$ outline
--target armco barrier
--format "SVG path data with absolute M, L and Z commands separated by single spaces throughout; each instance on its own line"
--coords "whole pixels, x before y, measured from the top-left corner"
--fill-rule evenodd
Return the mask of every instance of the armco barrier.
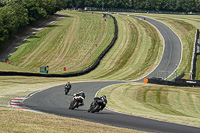
M 174 81 L 170 81 L 164 80 L 160 78 L 148 78 L 147 81 L 148 81 L 147 83 L 157 84 L 162 85 L 174 86 L 189 87 L 200 87 L 200 80 L 196 80 L 182 79 L 177 79 L 173 82 Z
M 180 79 L 184 77 L 185 76 L 185 72 L 182 72 L 182 73 L 170 81 L 174 81 L 173 82 L 177 79 Z
M 36 73 L 20 72 L 15 72 L 7 71 L 9 72 L 4 71 L 0 71 L 0 76 L 30 76 L 47 77 L 70 77 L 83 75 L 88 73 L 95 69 L 100 63 L 100 62 L 103 58 L 109 51 L 113 46 L 118 38 L 118 27 L 116 19 L 111 14 L 110 17 L 113 18 L 115 27 L 115 29 L 114 36 L 111 42 L 107 47 L 99 56 L 95 62 L 89 67 L 81 71 L 71 73 L 61 74 L 46 74 Z
M 197 43 L 199 36 L 199 29 L 197 29 L 195 39 L 193 51 L 193 54 L 191 66 L 190 79 L 194 80 L 196 76 L 196 68 L 197 54 L 197 44 L 199 43 Z

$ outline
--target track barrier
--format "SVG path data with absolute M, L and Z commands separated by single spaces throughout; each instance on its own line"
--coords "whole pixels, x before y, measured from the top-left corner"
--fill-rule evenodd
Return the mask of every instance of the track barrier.
M 195 42 L 194 43 L 193 54 L 191 66 L 190 77 L 190 79 L 194 80 L 196 76 L 196 69 L 197 55 L 199 54 L 197 50 L 198 45 L 199 33 L 199 29 L 196 30 Z
M 178 78 L 174 80 L 176 81 L 168 81 L 161 78 L 156 78 L 152 77 L 154 78 L 148 78 L 147 83 L 156 84 L 163 85 L 174 86 L 189 87 L 200 87 L 200 80 L 196 80 L 184 79 L 180 79 Z

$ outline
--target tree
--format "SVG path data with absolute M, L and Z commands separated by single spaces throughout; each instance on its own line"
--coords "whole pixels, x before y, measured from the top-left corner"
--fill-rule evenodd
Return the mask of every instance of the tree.
M 146 0 L 144 1 L 143 2 L 143 8 L 147 10 L 151 10 L 151 3 L 152 5 L 151 0 Z
M 169 11 L 169 0 L 163 0 L 162 9 L 163 10 L 165 11 Z
M 155 10 L 158 11 L 162 10 L 162 6 L 163 0 L 157 0 L 155 4 Z
M 1 8 L 1 13 L 0 11 L 1 17 L 3 20 L 4 28 L 6 28 L 9 34 L 10 35 L 16 32 L 19 28 L 23 27 L 28 24 L 28 12 L 26 8 L 19 2 L 15 1 L 12 2 L 14 3 L 9 3 L 5 6 Z
M 84 0 L 76 0 L 75 2 L 76 8 L 84 8 Z
M 3 24 L 3 20 L 0 16 L 0 42 L 2 42 L 7 39 L 9 35 L 8 32 L 8 31 L 5 27 L 4 22 Z M 1 9 L 0 11 L 1 13 Z
M 135 7 L 136 11 L 137 9 L 141 9 L 141 7 L 140 2 L 141 4 L 140 0 L 136 0 Z
M 182 7 L 183 11 L 185 11 L 190 12 L 195 11 L 195 5 L 193 0 L 182 0 Z
M 196 0 L 196 11 L 200 11 L 200 0 Z

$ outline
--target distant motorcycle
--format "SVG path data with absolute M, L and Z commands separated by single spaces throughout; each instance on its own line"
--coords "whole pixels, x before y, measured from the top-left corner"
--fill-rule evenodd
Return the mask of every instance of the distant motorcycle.
M 65 95 L 67 95 L 68 94 L 70 89 L 66 88 L 65 89 Z
M 81 96 L 74 96 L 71 102 L 70 103 L 69 109 L 74 110 L 75 108 L 79 108 L 78 107 L 83 105 L 83 99 L 85 99 Z
M 64 89 L 65 87 L 65 95 L 67 95 L 68 94 L 70 89 L 71 89 L 71 85 L 69 81 L 65 86 Z
M 103 110 L 102 107 L 104 108 L 106 106 L 107 102 L 107 100 L 102 98 L 96 97 L 95 97 L 93 102 L 92 102 L 88 111 L 89 112 L 93 113 L 98 112 L 101 110 Z

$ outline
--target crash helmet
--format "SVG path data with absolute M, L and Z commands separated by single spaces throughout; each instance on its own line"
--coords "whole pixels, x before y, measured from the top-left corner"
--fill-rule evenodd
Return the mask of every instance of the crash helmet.
M 106 99 L 106 96 L 105 95 L 101 96 Z
M 81 89 L 80 93 L 84 93 L 83 89 L 82 91 Z

